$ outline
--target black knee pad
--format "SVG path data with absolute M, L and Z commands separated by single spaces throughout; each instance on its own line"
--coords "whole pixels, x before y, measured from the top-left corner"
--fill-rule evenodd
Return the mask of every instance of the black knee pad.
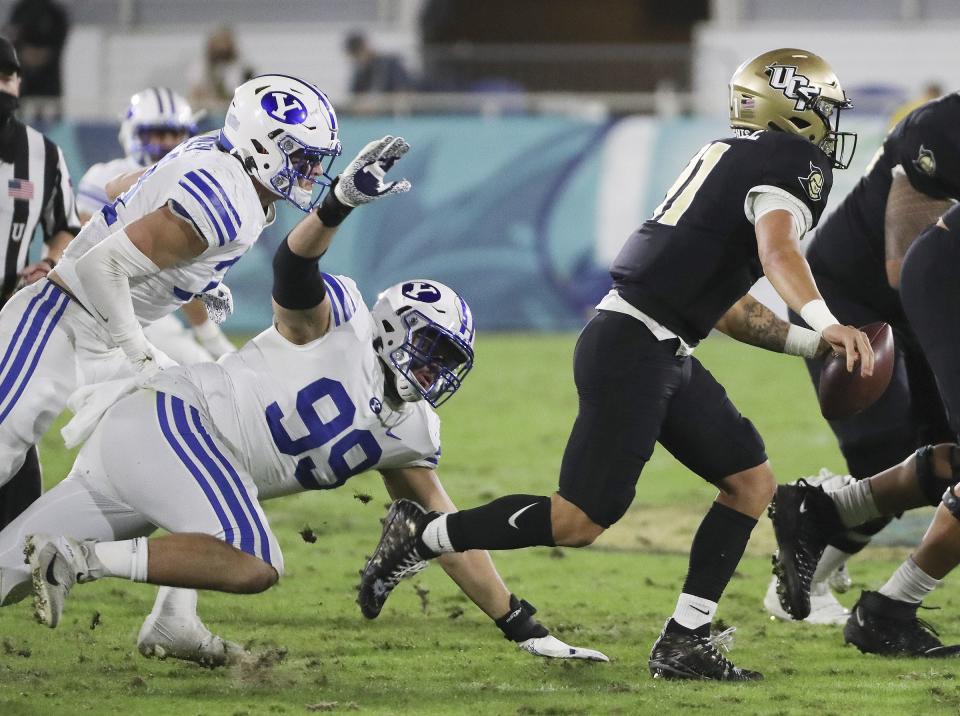
M 960 519 L 960 500 L 954 491 L 954 486 L 950 486 L 946 490 L 942 497 L 942 503 L 958 521 Z
M 938 506 L 942 500 L 942 495 L 940 491 L 943 487 L 945 482 L 952 487 L 960 480 L 960 451 L 956 445 L 950 447 L 950 457 L 951 478 L 947 480 L 939 479 L 934 472 L 933 463 L 934 446 L 928 445 L 918 449 L 916 453 L 916 472 L 919 486 L 931 506 Z

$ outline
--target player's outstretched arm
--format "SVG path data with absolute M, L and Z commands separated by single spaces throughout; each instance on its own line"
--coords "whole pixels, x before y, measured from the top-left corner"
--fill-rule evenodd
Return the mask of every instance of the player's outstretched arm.
M 82 255 L 76 262 L 76 273 L 95 312 L 103 322 L 116 345 L 120 347 L 137 370 L 141 372 L 152 372 L 158 369 L 155 353 L 145 337 L 132 305 L 129 282 L 131 278 L 154 274 L 165 268 L 196 257 L 206 249 L 206 244 L 190 223 L 176 216 L 168 207 L 164 206 L 131 223 L 105 239 Z
M 857 361 L 861 360 L 861 373 L 866 376 L 872 375 L 874 360 L 873 350 L 866 335 L 854 327 L 841 325 L 837 319 L 833 316 L 819 292 L 809 267 L 799 247 L 799 239 L 792 215 L 787 210 L 773 210 L 762 215 L 756 220 L 755 228 L 759 257 L 765 274 L 774 288 L 792 310 L 800 314 L 808 325 L 828 342 L 836 352 L 846 355 L 848 371 L 852 371 Z
M 953 202 L 949 200 L 932 198 L 914 189 L 904 171 L 898 166 L 894 171 L 886 205 L 884 225 L 886 274 L 891 287 L 898 289 L 902 264 L 906 252 L 922 231 L 936 220 L 952 206 Z
M 604 654 L 594 650 L 570 646 L 552 636 L 534 617 L 536 610 L 529 604 L 511 594 L 498 573 L 488 552 L 479 549 L 462 553 L 450 553 L 439 556 L 437 560 L 448 575 L 473 602 L 502 630 L 506 638 L 516 642 L 521 649 L 540 656 L 606 661 L 610 660 Z M 425 468 L 405 468 L 382 471 L 386 487 L 393 499 L 406 498 L 416 502 L 428 510 L 448 513 L 457 510 L 433 470 Z
M 409 144 L 400 137 L 387 136 L 366 145 L 335 180 L 318 209 L 301 220 L 280 246 L 274 259 L 274 279 L 273 302 L 276 325 L 281 334 L 294 343 L 303 344 L 324 335 L 329 330 L 330 314 L 329 302 L 324 300 L 325 289 L 317 264 L 328 249 L 339 226 L 356 207 L 373 202 L 384 197 L 409 191 L 411 187 L 409 180 L 384 181 L 386 173 L 409 149 Z

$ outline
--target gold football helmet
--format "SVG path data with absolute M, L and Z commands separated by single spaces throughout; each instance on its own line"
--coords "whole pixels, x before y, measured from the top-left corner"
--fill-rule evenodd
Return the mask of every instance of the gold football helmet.
M 856 145 L 856 133 L 838 131 L 841 110 L 853 107 L 832 69 L 821 57 L 805 50 L 785 48 L 766 52 L 743 63 L 734 73 L 730 82 L 730 126 L 740 133 L 749 133 L 759 130 L 781 131 L 802 136 L 822 149 L 831 159 L 835 168 L 846 169 L 852 160 Z

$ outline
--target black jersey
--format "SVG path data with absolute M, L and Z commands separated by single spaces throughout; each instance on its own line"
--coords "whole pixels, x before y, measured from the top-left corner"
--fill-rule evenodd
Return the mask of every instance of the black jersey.
M 815 274 L 830 277 L 848 287 L 851 295 L 878 307 L 894 307 L 899 310 L 898 293 L 889 286 L 885 266 L 885 212 L 894 167 L 901 166 L 914 189 L 933 198 L 942 199 L 960 199 L 960 94 L 955 93 L 927 103 L 910 113 L 890 132 L 857 185 L 816 232 L 806 256 Z
M 750 136 L 722 139 L 708 144 L 695 155 L 649 219 L 629 237 L 610 269 L 618 292 L 625 300 L 693 345 L 706 336 L 720 318 L 762 275 L 754 226 L 746 214 L 746 201 L 750 192 L 786 193 L 800 201 L 807 211 L 810 227 L 815 226 L 822 213 L 832 186 L 832 163 L 825 153 L 803 137 L 766 130 Z
M 0 306 L 13 291 L 17 283 L 19 271 L 27 264 L 30 245 L 37 227 L 41 228 L 44 242 L 49 242 L 58 232 L 65 231 L 75 235 L 80 228 L 73 191 L 64 157 L 57 145 L 37 131 L 11 117 L 0 129 L 0 186 L 6 185 L 7 191 L 0 200 Z

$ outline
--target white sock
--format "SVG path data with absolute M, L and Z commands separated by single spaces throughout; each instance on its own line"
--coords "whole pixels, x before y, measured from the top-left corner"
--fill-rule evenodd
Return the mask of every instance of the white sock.
M 833 572 L 847 561 L 852 555 L 844 552 L 835 547 L 828 545 L 825 549 L 818 563 L 814 574 L 811 581 L 815 583 L 826 581 Z
M 427 524 L 421 536 L 421 539 L 425 545 L 435 553 L 451 553 L 455 551 L 452 546 L 447 530 L 447 514 L 443 514 Z
M 846 527 L 855 527 L 882 516 L 878 509 L 868 480 L 862 480 L 846 486 L 838 490 L 828 493 L 829 497 L 833 500 L 841 520 Z
M 97 542 L 94 547 L 96 556 L 104 567 L 105 576 L 124 578 L 137 582 L 145 582 L 148 574 L 148 542 L 146 537 L 140 537 L 130 540 L 107 542 Z
M 195 590 L 169 587 L 159 587 L 152 613 L 157 616 L 191 617 L 196 615 L 198 595 Z
M 896 600 L 917 604 L 922 602 L 923 598 L 941 584 L 942 580 L 935 579 L 924 572 L 914 561 L 912 557 L 908 557 L 890 578 L 887 583 L 880 588 L 879 593 Z
M 689 594 L 681 593 L 672 617 L 675 622 L 684 627 L 693 630 L 710 623 L 718 607 L 717 603 Z

